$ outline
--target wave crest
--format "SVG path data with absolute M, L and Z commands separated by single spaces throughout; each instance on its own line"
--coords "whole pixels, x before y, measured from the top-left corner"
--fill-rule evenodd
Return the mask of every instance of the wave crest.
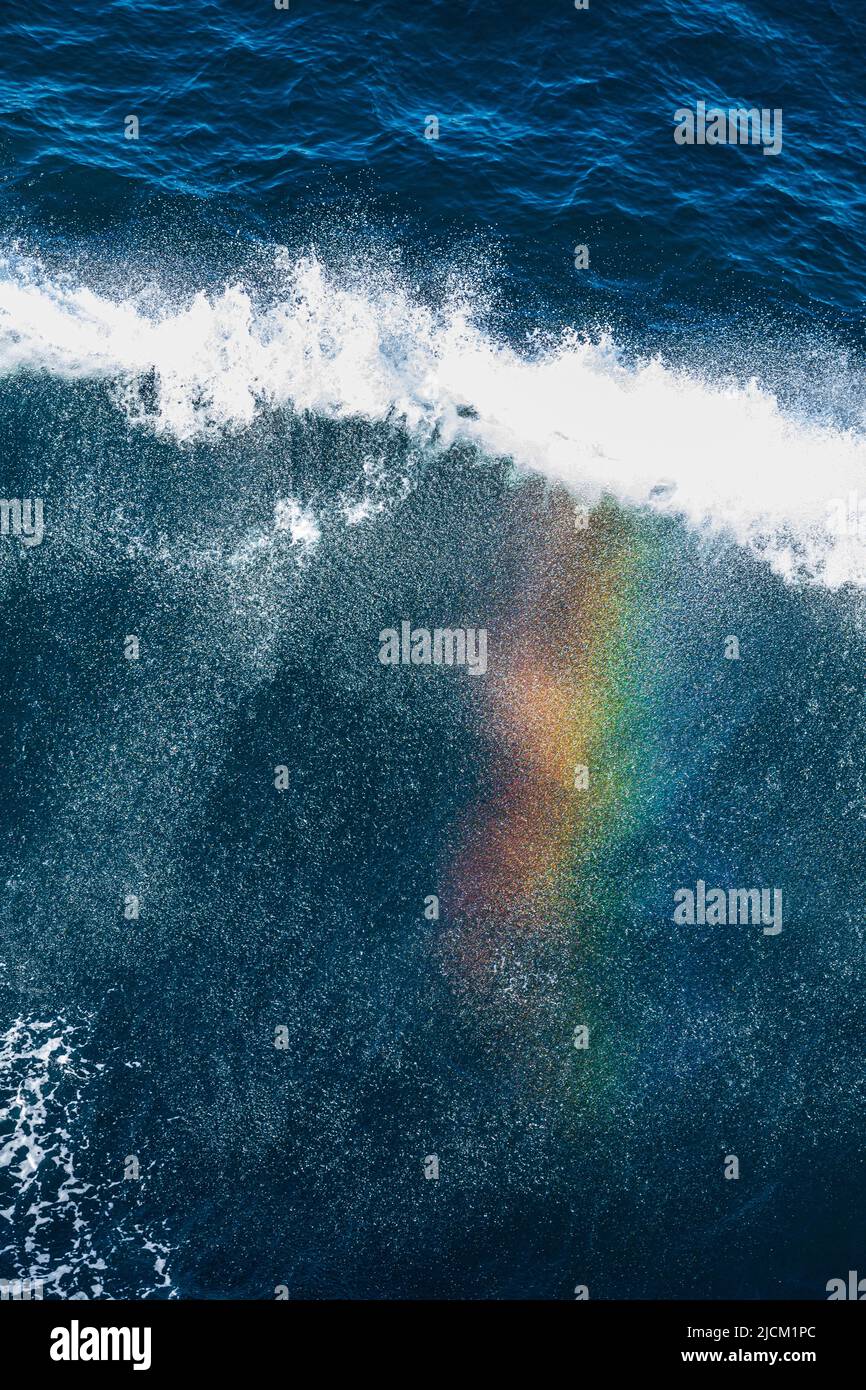
M 183 442 L 247 428 L 263 411 L 284 408 L 336 418 L 387 419 L 445 447 L 460 439 L 571 488 L 586 503 L 610 494 L 621 503 L 681 515 L 694 526 L 729 535 L 764 556 L 785 578 L 810 577 L 832 586 L 866 582 L 866 526 L 838 522 L 866 471 L 866 440 L 861 433 L 795 417 L 784 410 L 774 394 L 755 383 L 716 382 L 655 359 L 628 365 L 609 336 L 593 340 L 568 331 L 555 344 L 538 342 L 523 352 L 494 339 L 476 324 L 469 294 L 458 293 L 434 310 L 385 273 L 355 284 L 340 281 L 313 256 L 294 260 L 280 250 L 274 259 L 279 291 L 263 294 L 238 283 L 153 311 L 140 297 L 112 298 L 62 277 L 50 277 L 36 262 L 13 256 L 0 261 L 0 373 L 45 371 L 66 378 L 104 378 L 131 422 Z

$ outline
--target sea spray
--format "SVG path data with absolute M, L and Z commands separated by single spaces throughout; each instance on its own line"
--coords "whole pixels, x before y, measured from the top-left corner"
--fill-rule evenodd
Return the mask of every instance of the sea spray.
M 628 364 L 608 336 L 590 338 L 569 330 L 553 345 L 523 351 L 491 337 L 477 325 L 465 294 L 432 309 L 385 272 L 360 284 L 338 279 L 314 256 L 287 263 L 280 293 L 263 298 L 237 282 L 212 295 L 196 292 L 157 315 L 144 313 L 134 299 L 116 300 L 45 272 L 37 262 L 16 257 L 0 262 L 0 374 L 19 370 L 106 379 L 131 421 L 182 443 L 247 428 L 265 411 L 284 409 L 336 419 L 387 420 L 443 447 L 461 441 L 567 486 L 591 505 L 607 493 L 625 505 L 683 516 L 692 526 L 751 547 L 783 577 L 816 579 L 830 587 L 866 581 L 866 540 L 833 524 L 831 502 L 854 489 L 866 471 L 866 439 L 862 433 L 792 416 L 756 381 L 720 383 L 668 365 L 658 358 Z

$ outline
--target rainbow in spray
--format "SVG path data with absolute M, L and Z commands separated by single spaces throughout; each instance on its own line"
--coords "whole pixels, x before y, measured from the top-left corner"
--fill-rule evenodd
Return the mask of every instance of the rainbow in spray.
M 482 697 L 483 727 L 489 753 L 487 788 L 464 816 L 442 896 L 446 914 L 455 927 L 450 940 L 461 969 L 479 983 L 494 970 L 503 945 L 520 936 L 580 931 L 581 908 L 588 906 L 583 874 L 594 854 L 608 852 L 637 829 L 652 805 L 653 704 L 657 687 L 645 630 L 651 615 L 647 596 L 658 545 L 646 520 L 605 503 L 594 510 L 585 529 L 577 529 L 574 505 L 560 492 L 548 494 L 545 532 L 533 555 L 533 568 L 515 599 L 510 617 L 495 639 L 495 653 Z

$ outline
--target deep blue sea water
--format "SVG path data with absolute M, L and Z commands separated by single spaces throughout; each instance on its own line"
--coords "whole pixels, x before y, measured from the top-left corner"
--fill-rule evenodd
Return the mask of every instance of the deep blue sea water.
M 864 1266 L 862 1108 L 866 523 L 838 536 L 827 517 L 864 479 L 864 71 L 866 11 L 857 1 L 697 0 L 428 4 L 243 0 L 31 4 L 7 0 L 0 25 L 0 494 L 45 500 L 43 542 L 0 536 L 0 858 L 0 1278 L 43 1278 L 47 1297 L 312 1298 L 569 1298 L 585 1283 L 592 1298 L 823 1298 L 828 1279 Z M 555 536 L 575 501 L 597 507 L 599 589 L 625 622 L 626 658 L 606 657 L 601 708 L 638 710 L 613 772 L 636 777 L 558 896 L 556 929 L 526 938 L 503 900 L 487 955 L 472 919 L 424 918 L 460 856 L 464 825 L 506 776 L 507 722 L 462 672 L 382 672 L 376 638 L 399 619 L 485 626 L 524 719 L 521 640 L 560 660 L 567 641 L 543 602 L 545 582 L 561 606 L 578 582 Z M 785 930 L 680 928 L 671 923 L 673 891 L 697 882 L 784 884 Z M 782 111 L 783 147 L 677 145 L 674 112 L 698 104 Z M 558 832 L 542 799 L 515 838 L 519 863 Z M 571 1032 L 591 1014 L 593 1045 L 581 1074 Z M 743 645 L 739 665 L 720 655 L 730 633 Z M 725 1155 L 739 1156 L 740 1179 L 722 1178 Z

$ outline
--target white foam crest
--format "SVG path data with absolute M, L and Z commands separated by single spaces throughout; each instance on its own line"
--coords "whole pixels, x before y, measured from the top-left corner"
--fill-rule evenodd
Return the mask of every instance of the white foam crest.
M 477 327 L 464 297 L 433 311 L 384 274 L 354 285 L 338 281 L 313 257 L 292 263 L 282 252 L 276 256 L 281 289 L 263 301 L 238 283 L 155 313 L 134 299 L 114 300 L 75 283 L 48 278 L 32 261 L 0 261 L 0 373 L 23 369 L 111 379 L 130 418 L 181 441 L 248 426 L 262 410 L 281 406 L 335 418 L 394 421 L 446 444 L 461 438 L 570 487 L 589 503 L 607 492 L 623 503 L 682 514 L 694 526 L 726 533 L 762 553 L 782 575 L 816 577 L 826 584 L 866 583 L 866 520 L 839 523 L 840 509 L 866 476 L 866 440 L 862 434 L 795 418 L 755 382 L 721 384 L 655 361 L 626 365 L 609 340 L 590 341 L 569 333 L 556 344 L 523 352 L 493 340 Z M 315 539 L 316 519 L 296 537 L 296 517 L 291 537 L 306 544 Z M 346 513 L 350 522 L 376 509 L 370 501 L 361 513 Z

